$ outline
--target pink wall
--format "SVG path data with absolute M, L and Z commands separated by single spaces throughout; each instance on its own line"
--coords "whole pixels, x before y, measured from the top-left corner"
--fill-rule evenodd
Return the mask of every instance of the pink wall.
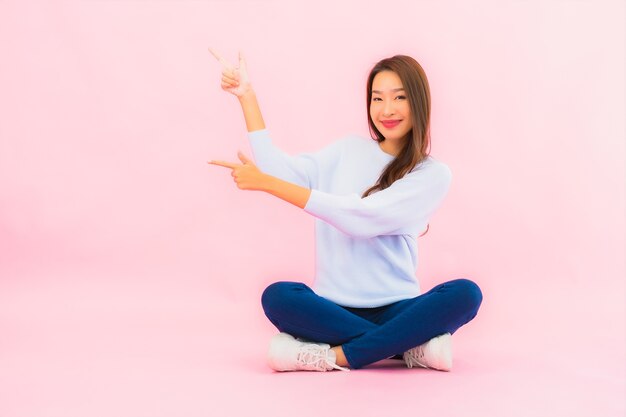
M 433 154 L 450 165 L 454 174 L 452 191 L 422 242 L 422 276 L 480 274 L 488 285 L 517 279 L 582 283 L 590 278 L 609 284 L 624 276 L 624 103 L 623 4 L 616 2 L 546 2 L 398 3 L 408 24 L 380 20 L 378 9 L 346 2 L 331 6 L 323 2 L 308 12 L 288 2 L 15 2 L 2 2 L 3 63 L 1 67 L 0 242 L 3 270 L 37 265 L 43 268 L 84 264 L 129 265 L 162 264 L 227 271 L 255 282 L 254 271 L 262 269 L 311 273 L 311 218 L 267 197 L 235 190 L 227 173 L 206 165 L 207 158 L 234 158 L 237 148 L 249 152 L 242 117 L 235 98 L 219 90 L 219 67 L 207 51 L 209 44 L 234 61 L 242 48 L 268 124 L 278 144 L 291 153 L 314 150 L 350 131 L 367 135 L 363 89 L 367 70 L 380 58 L 403 52 L 417 58 L 429 74 L 433 97 Z M 235 248 L 255 261 L 233 265 Z M 284 260 L 272 257 L 267 249 L 291 252 Z M 292 240 L 304 246 L 294 252 Z

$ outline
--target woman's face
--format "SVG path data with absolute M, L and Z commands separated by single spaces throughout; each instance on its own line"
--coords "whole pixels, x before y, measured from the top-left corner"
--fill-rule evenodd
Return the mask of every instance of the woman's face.
M 398 75 L 392 71 L 387 70 L 377 73 L 373 80 L 372 87 L 372 98 L 370 104 L 370 116 L 374 124 L 386 139 L 399 143 L 412 129 L 411 112 L 406 92 L 403 89 L 402 83 Z

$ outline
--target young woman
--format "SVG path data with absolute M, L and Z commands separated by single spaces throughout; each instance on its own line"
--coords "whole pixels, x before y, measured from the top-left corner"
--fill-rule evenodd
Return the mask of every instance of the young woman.
M 414 366 L 449 371 L 452 365 L 451 334 L 475 317 L 482 301 L 481 289 L 469 279 L 459 279 L 443 283 L 422 294 L 415 273 L 417 266 L 417 239 L 428 226 L 428 221 L 446 196 L 451 180 L 451 173 L 447 165 L 429 156 L 430 91 L 426 76 L 421 66 L 410 56 L 398 55 L 380 61 L 371 70 L 367 80 L 368 125 L 374 140 L 355 136 L 347 136 L 314 153 L 290 156 L 274 146 L 265 127 L 243 56 L 239 54 L 239 67 L 235 68 L 214 51 L 210 51 L 222 65 L 221 88 L 239 98 L 256 164 L 240 152 L 240 164 L 221 161 L 208 162 L 232 169 L 231 173 L 239 189 L 264 191 L 299 207 L 316 218 L 316 274 L 313 289 L 300 282 L 278 282 L 269 286 L 262 295 L 262 304 L 266 315 L 280 332 L 271 339 L 268 363 L 276 371 L 312 370 L 319 371 L 357 369 L 386 358 L 403 359 L 409 368 Z

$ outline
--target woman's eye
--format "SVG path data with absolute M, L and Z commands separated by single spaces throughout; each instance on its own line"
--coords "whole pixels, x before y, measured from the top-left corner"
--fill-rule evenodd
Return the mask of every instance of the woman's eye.
M 372 97 L 372 101 L 382 100 L 378 97 L 374 97 L 373 99 Z M 406 97 L 402 95 L 400 96 L 398 96 L 395 98 L 406 99 Z

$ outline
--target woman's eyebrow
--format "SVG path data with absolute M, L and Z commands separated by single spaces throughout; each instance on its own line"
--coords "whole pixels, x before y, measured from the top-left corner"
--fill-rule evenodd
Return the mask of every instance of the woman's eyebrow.
M 393 92 L 402 91 L 405 89 L 401 87 L 399 88 L 390 89 L 389 91 Z M 372 90 L 372 94 L 373 93 L 381 94 L 382 92 L 378 90 Z

